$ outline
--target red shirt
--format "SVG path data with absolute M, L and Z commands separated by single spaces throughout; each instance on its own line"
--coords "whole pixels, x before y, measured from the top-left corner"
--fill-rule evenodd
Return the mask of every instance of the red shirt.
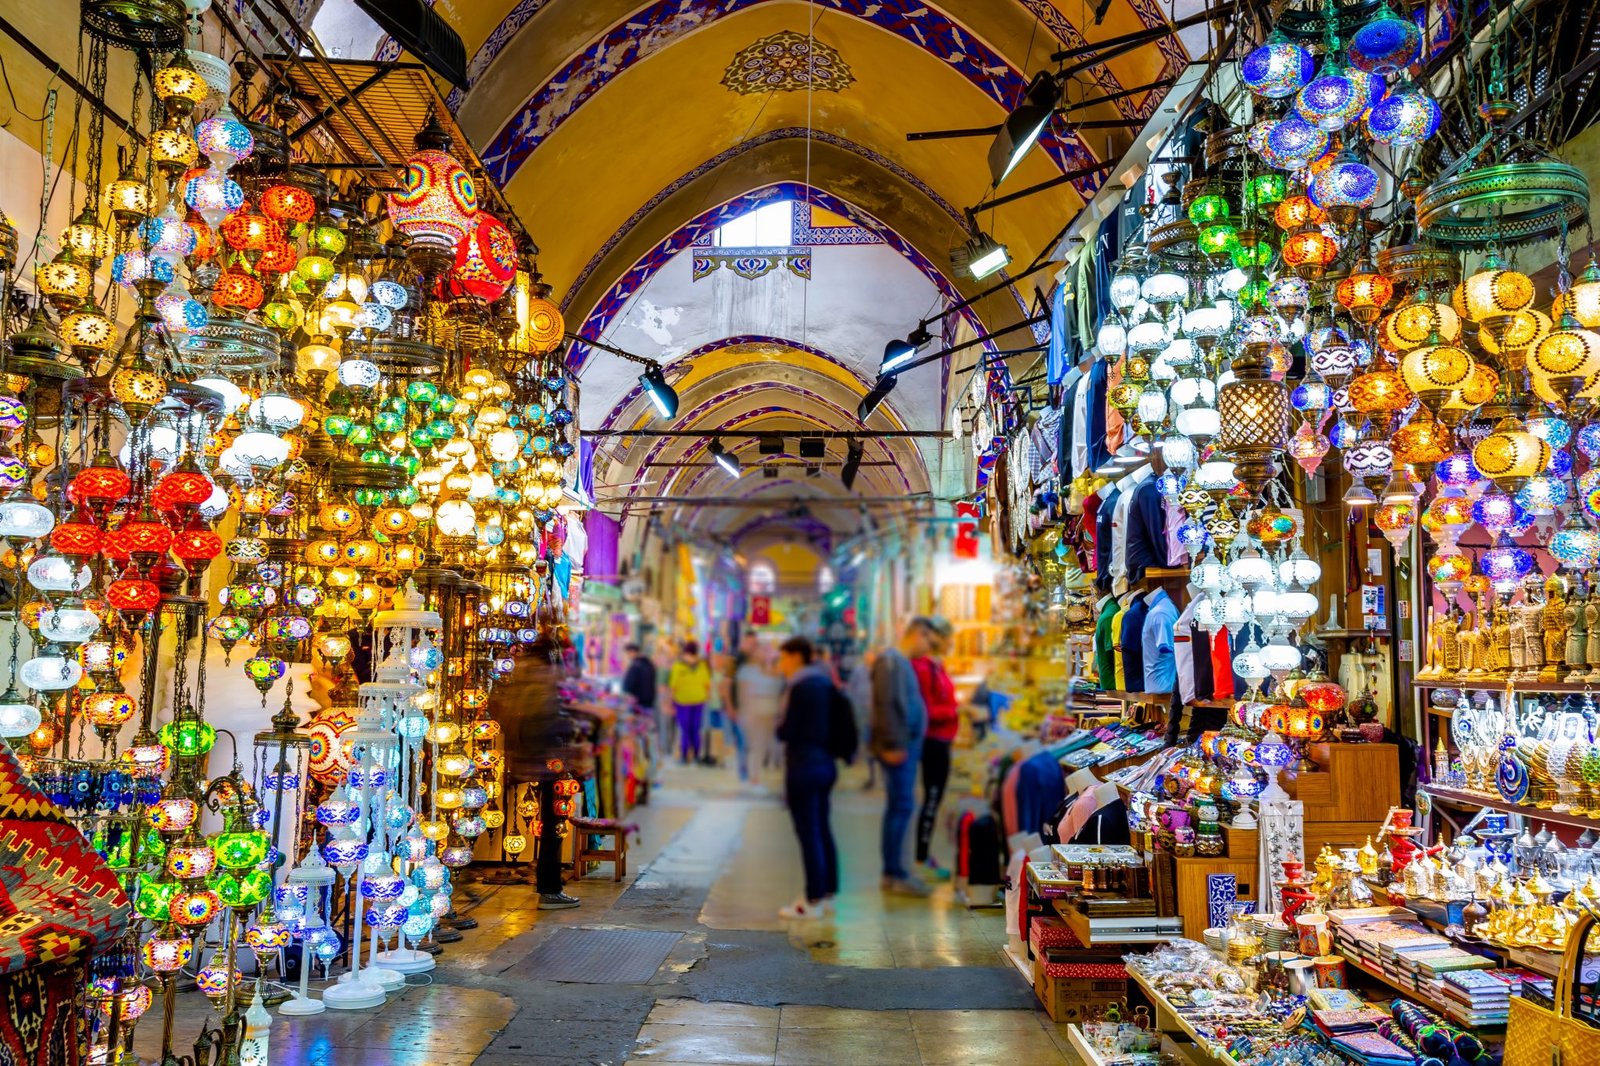
M 921 657 L 911 661 L 917 676 L 920 691 L 926 705 L 928 714 L 927 736 L 931 739 L 947 742 L 955 740 L 959 727 L 959 711 L 954 685 L 943 666 L 931 658 Z
M 1213 698 L 1221 700 L 1233 698 L 1233 672 L 1232 663 L 1233 655 L 1228 631 L 1224 628 L 1218 631 L 1214 638 L 1211 652 L 1214 690 Z

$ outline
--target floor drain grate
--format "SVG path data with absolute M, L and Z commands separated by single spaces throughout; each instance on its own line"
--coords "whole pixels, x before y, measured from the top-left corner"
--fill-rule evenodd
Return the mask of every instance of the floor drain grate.
M 563 927 L 557 930 L 537 947 L 525 960 L 526 972 L 539 979 L 575 983 L 645 983 L 652 979 L 682 934 L 678 932 L 618 929 L 592 929 Z

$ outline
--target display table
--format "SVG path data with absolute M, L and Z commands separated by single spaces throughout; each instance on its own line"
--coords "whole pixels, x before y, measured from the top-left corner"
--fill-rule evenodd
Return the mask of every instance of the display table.
M 1168 999 L 1141 974 L 1130 968 L 1129 976 L 1152 1004 L 1156 1028 L 1163 1033 L 1179 1038 L 1178 1042 L 1194 1048 L 1207 1060 L 1230 1066 L 1238 1066 L 1237 1061 L 1221 1046 L 1199 1032 L 1177 1012 Z

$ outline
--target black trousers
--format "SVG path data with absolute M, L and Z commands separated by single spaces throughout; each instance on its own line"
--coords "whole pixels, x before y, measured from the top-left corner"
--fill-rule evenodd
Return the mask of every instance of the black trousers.
M 555 812 L 556 798 L 553 779 L 537 782 L 536 788 L 540 811 L 541 829 L 535 871 L 536 891 L 541 894 L 559 894 L 563 891 L 562 872 L 562 839 L 558 830 L 563 820 Z
M 837 851 L 831 827 L 831 792 L 837 779 L 837 771 L 830 759 L 827 763 L 786 767 L 785 780 L 786 801 L 801 849 L 805 878 L 805 896 L 810 902 L 837 894 L 839 887 L 839 871 Z
M 923 743 L 921 761 L 923 788 L 923 801 L 917 828 L 915 858 L 918 863 L 924 863 L 929 859 L 930 846 L 938 811 L 950 774 L 952 742 L 925 737 Z

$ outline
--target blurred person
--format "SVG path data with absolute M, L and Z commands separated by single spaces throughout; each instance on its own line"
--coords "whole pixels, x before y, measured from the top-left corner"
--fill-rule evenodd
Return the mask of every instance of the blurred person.
M 661 710 L 657 707 L 658 691 L 658 671 L 654 661 L 644 654 L 640 645 L 630 641 L 625 647 L 625 652 L 629 659 L 621 684 L 622 691 L 634 699 L 639 713 L 647 717 L 653 727 L 653 735 L 657 740 L 656 763 L 665 758 L 667 749 L 661 724 Z
M 786 801 L 800 846 L 806 881 L 802 897 L 779 911 L 780 917 L 790 921 L 826 917 L 839 887 L 838 857 L 830 820 L 831 791 L 838 777 L 834 761 L 839 739 L 834 736 L 836 705 L 843 699 L 826 665 L 814 661 L 815 649 L 807 638 L 795 635 L 779 646 L 778 671 L 787 679 L 782 718 L 775 731 L 784 744 Z
M 928 654 L 911 660 L 928 715 L 927 730 L 920 761 L 923 790 L 923 801 L 917 827 L 914 859 L 936 880 L 948 879 L 951 875 L 931 857 L 930 846 L 937 820 L 938 810 L 949 778 L 952 746 L 960 726 L 960 710 L 954 685 L 941 661 L 949 651 L 955 628 L 942 616 L 929 619 L 932 630 Z
M 673 701 L 678 734 L 679 764 L 688 764 L 692 755 L 694 761 L 699 761 L 703 751 L 701 732 L 707 703 L 711 695 L 713 680 L 710 668 L 701 656 L 696 641 L 690 640 L 684 642 L 668 673 L 667 685 Z
M 847 669 L 843 688 L 852 705 L 859 735 L 869 736 L 872 704 L 872 669 L 877 657 L 876 650 L 869 648 L 863 651 Z M 862 790 L 869 791 L 876 787 L 878 763 L 874 757 L 866 760 L 867 778 Z
M 779 667 L 775 672 L 772 656 L 756 641 L 741 653 L 741 662 L 736 671 L 733 686 L 740 728 L 744 743 L 744 777 L 752 786 L 761 787 L 762 774 L 778 762 L 777 727 L 782 712 L 786 676 Z
M 872 669 L 871 752 L 883 766 L 886 800 L 881 832 L 882 890 L 896 894 L 920 896 L 929 893 L 926 883 L 912 875 L 907 866 L 907 836 L 916 809 L 915 788 L 928 716 L 912 660 L 928 655 L 936 632 L 930 619 L 918 615 L 907 624 L 896 646 L 883 649 Z
M 704 715 L 701 733 L 702 753 L 698 760 L 701 765 L 712 767 L 720 765 L 724 747 L 735 745 L 734 728 L 731 724 L 729 705 L 732 684 L 733 656 L 722 652 L 714 652 L 706 657 L 712 680 Z
M 555 814 L 555 782 L 569 772 L 577 778 L 592 772 L 592 749 L 582 738 L 581 726 L 563 711 L 558 687 L 564 673 L 561 646 L 554 638 L 542 635 L 517 658 L 510 676 L 494 687 L 490 707 L 491 716 L 500 723 L 505 741 L 507 780 L 515 783 L 509 791 L 514 796 L 523 785 L 533 784 L 542 815 L 535 865 L 535 885 L 541 910 L 568 909 L 579 906 L 580 901 L 562 890 L 562 819 Z

